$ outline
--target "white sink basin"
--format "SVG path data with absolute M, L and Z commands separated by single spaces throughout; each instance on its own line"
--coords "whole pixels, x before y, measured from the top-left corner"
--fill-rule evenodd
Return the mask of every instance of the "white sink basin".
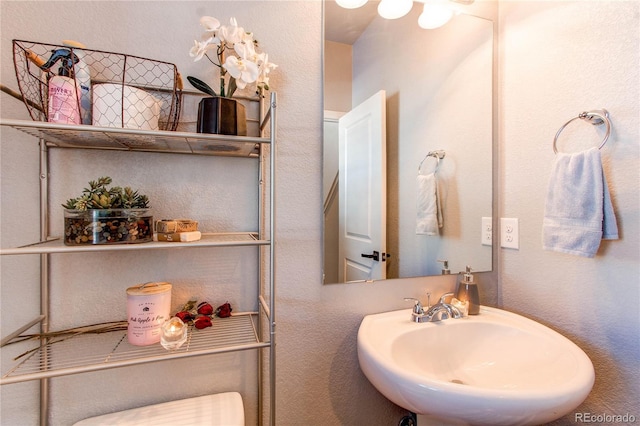
M 595 375 L 591 361 L 581 349 L 562 335 L 534 321 L 516 314 L 494 308 L 482 307 L 479 315 L 433 323 L 416 323 L 411 321 L 411 309 L 366 316 L 361 323 L 358 334 L 358 356 L 361 369 L 372 384 L 386 397 L 398 405 L 412 412 L 475 425 L 536 425 L 546 423 L 570 413 L 587 397 L 594 383 Z

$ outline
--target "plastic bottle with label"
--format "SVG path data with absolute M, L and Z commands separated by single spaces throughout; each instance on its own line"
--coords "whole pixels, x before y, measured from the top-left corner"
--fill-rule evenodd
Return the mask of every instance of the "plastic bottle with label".
M 72 53 L 76 56 L 77 60 L 74 64 L 73 68 L 75 81 L 79 87 L 80 107 L 81 120 L 82 124 L 92 124 L 92 118 L 91 114 L 92 110 L 91 78 L 89 66 L 86 60 L 85 45 L 81 43 L 71 40 L 63 40 L 63 45 L 67 46 L 72 48 Z
M 48 82 L 48 122 L 67 124 L 81 124 L 79 89 L 73 76 L 73 68 L 75 57 L 70 50 L 64 49 L 58 49 L 53 51 L 52 55 L 49 59 L 41 68 L 48 70 L 61 60 L 60 67 L 58 70 L 58 74 L 50 78 Z

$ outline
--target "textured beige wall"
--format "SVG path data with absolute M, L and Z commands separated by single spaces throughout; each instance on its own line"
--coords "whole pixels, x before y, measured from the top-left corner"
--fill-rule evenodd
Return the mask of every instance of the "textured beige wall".
M 585 350 L 595 365 L 596 379 L 593 391 L 579 411 L 603 414 L 632 414 L 640 418 L 640 272 L 640 155 L 639 151 L 640 83 L 639 71 L 640 45 L 640 3 L 635 1 L 515 2 L 501 2 L 500 115 L 501 216 L 520 218 L 520 251 L 501 249 L 501 303 L 506 308 L 534 318 L 567 336 Z M 601 152 L 622 239 L 602 243 L 596 258 L 590 259 L 542 250 L 541 233 L 544 204 L 553 157 L 552 144 L 555 133 L 568 120 L 584 110 L 608 108 L 613 125 L 612 135 Z M 563 143 L 580 142 L 582 149 L 598 144 L 604 132 L 581 122 L 573 124 L 561 137 Z M 568 415 L 563 424 L 573 423 L 574 415 Z
M 501 215 L 521 218 L 521 251 L 501 250 L 502 305 L 537 319 L 574 339 L 590 356 L 596 366 L 597 384 L 585 407 L 592 412 L 640 414 L 638 396 L 639 277 L 638 148 L 638 2 L 538 3 L 508 2 L 502 5 L 501 96 Z M 201 75 L 203 64 L 192 64 L 186 53 L 196 33 L 200 15 L 233 16 L 257 34 L 273 61 L 280 65 L 272 84 L 279 93 L 277 313 L 278 329 L 278 425 L 393 425 L 405 411 L 388 402 L 370 386 L 358 368 L 355 344 L 357 328 L 363 315 L 404 307 L 403 296 L 423 297 L 427 290 L 437 294 L 453 288 L 453 277 L 332 286 L 321 286 L 321 127 L 322 121 L 321 4 L 315 1 L 195 2 L 92 2 L 90 10 L 81 2 L 1 2 L 1 81 L 15 87 L 11 61 L 7 59 L 11 38 L 54 42 L 67 38 L 78 39 L 95 48 L 127 52 L 175 62 L 184 75 Z M 559 125 L 582 109 L 608 107 L 614 121 L 614 135 L 603 152 L 623 240 L 605 244 L 598 257 L 586 260 L 540 250 L 542 208 L 552 153 L 550 143 Z M 69 424 L 86 416 L 218 390 L 235 390 L 234 376 L 223 371 L 253 365 L 245 356 L 202 358 L 54 379 L 53 424 Z M 2 130 L 1 243 L 29 240 L 23 233 L 37 234 L 37 221 L 29 212 L 37 203 L 37 153 L 33 139 Z M 34 313 L 25 307 L 36 298 L 34 284 L 37 274 L 27 260 L 2 258 L 2 336 Z M 37 425 L 36 384 L 3 385 L 0 424 Z M 210 163 L 185 156 L 151 156 L 143 161 L 149 167 L 164 167 L 174 184 L 189 187 L 201 171 L 211 178 Z M 228 264 L 204 253 L 171 260 L 192 264 L 187 277 L 197 274 L 202 279 L 224 276 Z M 119 291 L 120 281 L 102 276 L 88 280 L 79 302 L 92 301 Z M 250 190 L 233 182 L 237 170 L 224 171 L 221 202 L 237 203 L 232 192 Z M 26 118 L 25 108 L 2 93 L 0 107 L 2 117 Z M 478 276 L 485 299 L 494 305 L 497 285 L 490 274 Z M 181 268 L 171 266 L 157 274 L 180 280 L 185 279 Z M 66 265 L 79 269 L 86 258 L 73 256 Z M 140 263 L 165 265 L 162 260 L 145 257 Z M 138 177 L 143 185 L 151 185 L 156 175 Z M 69 182 L 83 185 L 90 176 L 80 176 Z M 225 162 L 212 159 L 213 167 L 232 167 Z M 142 277 L 144 272 L 135 272 L 131 279 Z
M 324 43 L 324 66 L 325 80 L 332 83 L 324 85 L 324 110 L 348 112 L 352 107 L 352 46 L 346 44 L 325 40 Z

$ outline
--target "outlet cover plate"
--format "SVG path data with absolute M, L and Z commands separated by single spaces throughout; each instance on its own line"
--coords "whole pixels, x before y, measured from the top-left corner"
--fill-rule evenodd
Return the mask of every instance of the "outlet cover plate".
M 515 249 L 519 249 L 519 233 L 518 218 L 500 218 L 500 233 L 501 247 Z
M 492 217 L 482 217 L 481 226 L 481 245 L 492 246 Z

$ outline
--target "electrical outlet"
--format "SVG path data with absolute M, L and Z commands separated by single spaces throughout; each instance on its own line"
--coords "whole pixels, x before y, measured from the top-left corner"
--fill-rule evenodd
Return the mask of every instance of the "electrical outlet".
M 500 218 L 500 228 L 501 247 L 506 248 L 519 249 L 519 233 L 518 218 Z
M 492 244 L 492 217 L 482 217 L 481 226 L 481 244 L 491 246 Z

